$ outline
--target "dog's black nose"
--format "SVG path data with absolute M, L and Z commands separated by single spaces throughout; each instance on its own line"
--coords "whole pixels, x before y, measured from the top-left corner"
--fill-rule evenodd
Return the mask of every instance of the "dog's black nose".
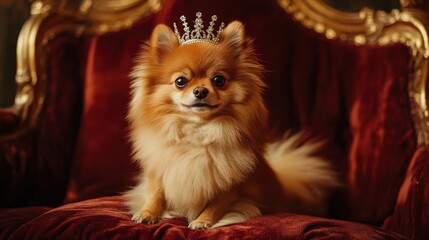
M 204 99 L 208 95 L 209 91 L 206 87 L 197 87 L 193 90 L 193 94 L 194 94 L 196 98 L 200 99 Z

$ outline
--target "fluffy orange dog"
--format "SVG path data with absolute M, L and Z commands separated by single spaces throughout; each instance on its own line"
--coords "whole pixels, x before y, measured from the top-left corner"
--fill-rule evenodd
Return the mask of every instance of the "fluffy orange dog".
M 201 41 L 182 43 L 171 29 L 164 25 L 157 26 L 139 55 L 132 75 L 133 79 L 129 117 L 134 156 L 142 170 L 138 185 L 126 194 L 134 221 L 154 224 L 167 215 L 183 216 L 188 219 L 190 229 L 204 229 L 246 220 L 259 215 L 286 211 L 320 215 L 324 213 L 326 196 L 331 188 L 338 185 L 335 175 L 327 163 L 311 154 L 318 144 L 307 144 L 296 147 L 299 136 L 286 138 L 268 146 L 264 141 L 267 112 L 261 94 L 265 86 L 262 76 L 263 68 L 256 58 L 251 40 L 246 38 L 243 25 L 237 21 L 229 24 L 218 36 L 217 42 Z

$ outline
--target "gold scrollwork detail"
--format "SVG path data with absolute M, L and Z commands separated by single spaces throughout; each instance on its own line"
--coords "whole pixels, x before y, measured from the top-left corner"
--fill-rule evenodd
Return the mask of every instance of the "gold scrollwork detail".
M 80 17 L 84 19 L 87 24 L 87 31 L 97 34 L 100 34 L 106 32 L 114 31 L 131 26 L 136 20 L 148 14 L 158 11 L 161 6 L 161 0 L 124 0 L 120 1 L 116 0 L 83 0 L 80 5 L 79 10 Z
M 34 128 L 37 124 L 40 113 L 43 108 L 47 91 L 47 81 L 46 64 L 47 58 L 46 51 L 46 47 L 50 41 L 60 34 L 71 34 L 78 36 L 85 34 L 100 34 L 111 31 L 116 31 L 130 26 L 137 20 L 158 10 L 161 5 L 161 0 L 41 0 L 29 0 L 32 4 L 31 9 L 31 15 L 22 28 L 18 38 L 17 49 L 17 72 L 16 76 L 17 88 L 15 103 L 11 108 L 19 117 L 20 121 L 20 126 L 9 134 L 0 136 L 0 141 L 7 139 L 12 139 L 22 134 L 25 134 L 29 129 Z
M 413 78 L 408 85 L 408 90 L 410 98 L 413 119 L 417 135 L 417 143 L 422 144 L 429 145 L 429 113 L 426 94 L 428 73 L 429 46 L 427 16 L 423 11 L 408 8 L 422 3 L 419 0 L 401 1 L 402 6 L 407 7 L 401 10 L 394 10 L 389 13 L 365 8 L 356 13 L 346 13 L 335 10 L 322 1 L 318 0 L 277 0 L 280 6 L 297 21 L 330 39 L 336 39 L 349 42 L 357 46 L 366 44 L 383 46 L 398 43 L 402 43 L 409 47 L 414 60 L 413 65 Z
M 31 5 L 31 9 L 30 11 L 32 15 L 39 14 L 41 14 L 49 12 L 52 8 L 52 6 L 50 2 L 49 1 L 35 0 L 37 1 L 33 1 Z
M 397 42 L 402 42 L 410 46 L 414 53 L 421 51 L 425 56 L 429 56 L 429 42 L 427 36 L 427 30 L 423 23 L 420 19 L 416 19 L 411 13 L 406 11 L 394 10 L 390 13 L 365 8 L 357 13 L 347 13 L 336 10 L 319 0 L 303 0 L 299 1 L 295 0 L 278 0 L 280 6 L 296 20 L 300 22 L 305 26 L 312 29 L 317 32 L 323 34 L 329 39 L 337 39 L 351 42 L 356 45 L 373 44 L 385 45 Z
M 401 5 L 404 7 L 412 7 L 420 5 L 423 3 L 423 0 L 400 0 Z

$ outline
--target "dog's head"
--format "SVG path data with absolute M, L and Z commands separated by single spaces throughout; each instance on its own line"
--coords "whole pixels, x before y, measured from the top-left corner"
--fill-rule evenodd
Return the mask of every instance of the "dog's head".
M 145 91 L 146 99 L 148 106 L 153 106 L 164 112 L 161 108 L 168 107 L 168 112 L 172 111 L 206 117 L 233 111 L 234 106 L 252 104 L 252 100 L 261 102 L 261 90 L 265 86 L 261 78 L 263 68 L 258 62 L 252 46 L 252 41 L 245 37 L 243 24 L 236 21 L 229 24 L 220 34 L 218 43 L 200 42 L 188 44 L 179 44 L 179 40 L 170 28 L 161 24 L 155 28 L 147 45 L 138 60 L 133 76 L 137 82 L 142 78 Z

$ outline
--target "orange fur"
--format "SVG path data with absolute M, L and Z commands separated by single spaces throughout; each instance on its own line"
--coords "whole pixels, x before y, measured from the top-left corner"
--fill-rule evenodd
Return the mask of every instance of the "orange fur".
M 200 229 L 241 221 L 266 213 L 290 211 L 319 214 L 324 212 L 324 201 L 327 190 L 337 184 L 334 174 L 321 159 L 309 157 L 313 148 L 304 146 L 296 149 L 283 146 L 286 139 L 270 148 L 271 155 L 265 152 L 264 136 L 267 113 L 261 93 L 265 86 L 262 77 L 263 68 L 256 58 L 251 41 L 245 37 L 243 25 L 239 22 L 232 22 L 221 32 L 219 44 L 205 43 L 196 43 L 180 45 L 172 30 L 163 24 L 155 28 L 150 40 L 140 53 L 133 72 L 132 98 L 128 115 L 135 158 L 143 170 L 138 185 L 126 194 L 133 218 L 137 222 L 155 223 L 165 213 L 183 216 L 189 220 L 191 228 Z M 284 178 L 297 164 L 289 164 L 291 160 L 287 155 L 292 153 L 295 158 L 307 159 L 305 171 L 317 170 L 323 177 L 311 175 L 308 179 L 296 181 L 290 178 Z M 196 88 L 205 88 L 208 92 L 207 96 L 199 100 L 194 92 Z M 213 77 L 221 75 L 227 80 L 224 85 L 218 86 L 213 83 Z M 185 87 L 178 87 L 175 80 L 182 77 L 187 80 Z M 274 156 L 275 160 L 266 161 L 263 155 Z M 283 156 L 286 160 L 277 160 Z M 303 168 L 299 163 L 298 169 Z

